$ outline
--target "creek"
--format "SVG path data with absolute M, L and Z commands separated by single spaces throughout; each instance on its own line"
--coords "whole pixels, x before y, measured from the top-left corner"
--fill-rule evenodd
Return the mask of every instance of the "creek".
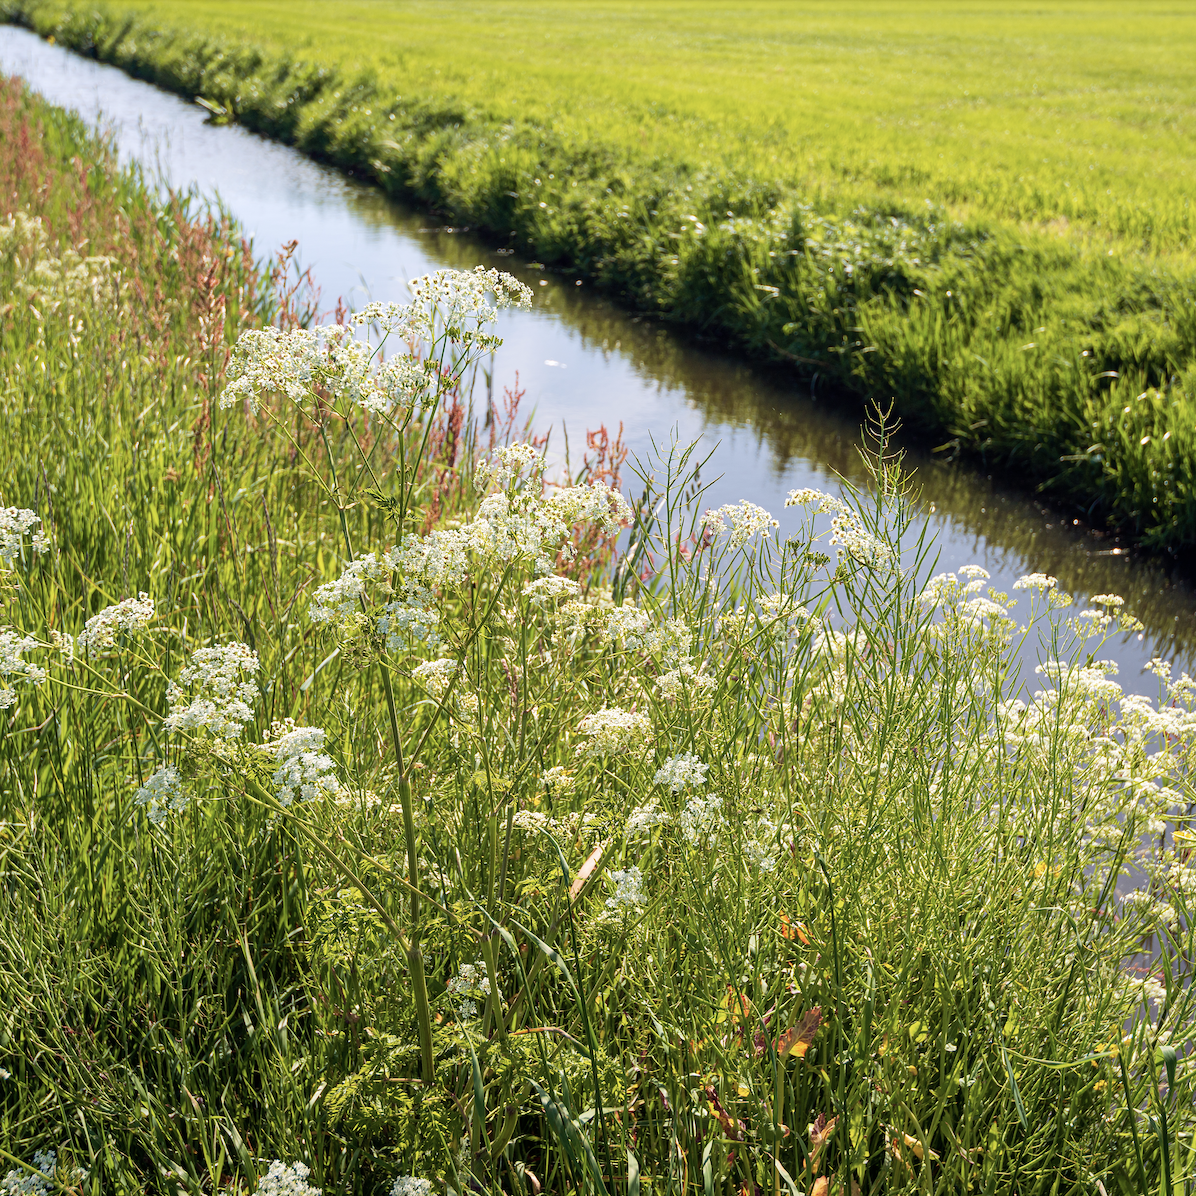
M 714 450 L 703 480 L 713 480 L 705 505 L 748 499 L 772 511 L 786 529 L 785 495 L 793 488 L 812 487 L 838 492 L 841 478 L 863 488 L 869 484 L 857 450 L 866 407 L 856 398 L 800 383 L 780 369 L 754 367 L 649 318 L 625 311 L 566 272 L 552 271 L 390 199 L 376 189 L 235 125 L 215 126 L 201 107 L 48 43 L 22 28 L 0 25 L 0 71 L 21 76 L 45 98 L 108 130 L 123 161 L 136 161 L 161 185 L 217 199 L 264 255 L 297 238 L 299 260 L 320 286 L 325 310 L 340 297 L 352 308 L 373 299 L 404 299 L 408 279 L 442 267 L 497 266 L 534 288 L 533 310 L 502 313 L 498 331 L 505 341 L 494 362 L 494 390 L 517 386 L 526 392 L 521 409 L 559 452 L 567 433 L 575 459 L 587 429 L 621 430 L 634 454 L 675 437 Z M 977 562 L 990 572 L 994 588 L 1007 591 L 1026 572 L 1052 573 L 1080 603 L 1093 593 L 1120 593 L 1146 630 L 1108 643 L 1101 655 L 1117 659 L 1124 688 L 1155 694 L 1152 676 L 1134 683 L 1148 659 L 1158 654 L 1191 671 L 1196 657 L 1196 588 L 1172 568 L 1145 558 L 997 479 L 911 444 L 906 464 L 916 471 L 921 517 L 937 541 L 938 572 Z

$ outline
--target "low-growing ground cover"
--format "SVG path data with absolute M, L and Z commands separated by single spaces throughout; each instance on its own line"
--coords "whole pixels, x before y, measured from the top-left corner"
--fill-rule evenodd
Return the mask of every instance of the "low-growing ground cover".
M 1196 421 L 1190 189 L 1194 158 L 1185 115 L 1192 106 L 1193 20 L 1168 8 L 1081 3 L 1006 6 L 999 13 L 964 4 L 752 5 L 572 3 L 426 4 L 357 0 L 333 9 L 313 3 L 240 5 L 214 0 L 74 6 L 55 0 L 7 0 L 2 11 L 63 42 L 208 103 L 220 119 L 232 117 L 373 177 L 383 186 L 514 241 L 542 261 L 575 270 L 633 304 L 886 402 L 893 397 L 906 422 L 1039 486 L 1055 501 L 1163 550 L 1177 550 L 1196 538 Z
M 234 231 L 155 200 L 74 123 L 7 86 L 0 97 L 0 445 L 0 873 L 0 1139 L 10 1191 L 299 1193 L 784 1192 L 1158 1192 L 1193 1178 L 1190 779 L 1193 683 L 1157 666 L 1158 695 L 1126 696 L 1096 657 L 1106 628 L 1131 619 L 1111 594 L 1078 613 L 1047 577 L 1026 577 L 1014 596 L 986 593 L 982 569 L 929 578 L 930 545 L 910 542 L 907 482 L 877 436 L 875 498 L 795 492 L 778 520 L 748 503 L 704 513 L 684 446 L 631 469 L 599 433 L 570 471 L 546 478 L 543 445 L 513 439 L 518 406 L 473 411 L 469 380 L 489 349 L 494 307 L 531 298 L 507 276 L 448 272 L 414 283 L 412 299 L 314 325 L 280 277 L 256 270 Z M 1046 628 L 1041 694 L 1017 693 L 1012 642 Z M 1114 887 L 1131 860 L 1146 871 L 1142 897 L 1124 901 Z M 385 358 L 361 336 L 387 333 Z

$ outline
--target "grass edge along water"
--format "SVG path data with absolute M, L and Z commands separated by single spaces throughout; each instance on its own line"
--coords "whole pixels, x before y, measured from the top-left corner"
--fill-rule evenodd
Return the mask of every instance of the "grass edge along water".
M 1045 576 L 1022 579 L 1023 622 L 977 567 L 929 578 L 933 545 L 910 539 L 909 488 L 878 427 L 872 494 L 794 493 L 781 521 L 747 502 L 704 513 L 685 445 L 639 465 L 640 496 L 630 505 L 595 465 L 545 483 L 543 445 L 485 432 L 457 389 L 491 346 L 492 301 L 525 302 L 525 289 L 498 274 L 445 272 L 419 282 L 411 303 L 374 305 L 342 324 L 250 321 L 242 307 L 164 290 L 157 303 L 178 315 L 138 357 L 117 337 L 137 296 L 117 254 L 81 256 L 92 227 L 47 222 L 106 190 L 103 152 L 70 120 L 24 100 L 26 149 L 39 116 L 87 190 L 41 186 L 47 164 L 24 152 L 26 211 L 5 224 L 3 642 L 0 1114 L 13 1185 L 43 1191 L 23 1160 L 82 1191 L 466 1191 L 1078 1192 L 1163 1190 L 1193 1174 L 1190 810 L 1193 682 L 1157 665 L 1160 702 L 1123 693 L 1096 657 L 1108 628 L 1132 621 L 1113 594 L 1078 613 Z M 1047 630 L 1040 695 L 1017 693 L 1011 644 L 1032 627 Z M 1114 886 L 1129 861 L 1150 871 L 1143 900 L 1121 901 Z M 380 362 L 357 329 L 386 328 L 400 348 Z M 1149 939 L 1160 948 L 1149 976 L 1125 970 Z M 241 262 L 235 241 L 202 263 Z M 631 541 L 612 562 L 613 532 Z
M 1173 553 L 1196 540 L 1196 320 L 1190 269 L 1162 258 L 1105 255 L 1070 242 L 991 220 L 954 221 L 942 210 L 882 201 L 845 207 L 793 193 L 774 179 L 739 175 L 691 161 L 646 160 L 613 143 L 569 144 L 542 125 L 491 116 L 483 106 L 436 93 L 397 96 L 398 85 L 374 72 L 255 47 L 251 23 L 238 42 L 202 28 L 177 4 L 172 21 L 122 4 L 74 6 L 54 0 L 5 0 L 0 12 L 55 40 L 206 104 L 210 110 L 372 179 L 385 189 L 513 243 L 548 265 L 568 267 L 629 304 L 759 355 L 789 362 L 799 373 L 827 378 L 867 399 L 891 400 L 907 425 L 1037 487 L 1048 499 L 1092 524 L 1124 533 L 1149 549 Z

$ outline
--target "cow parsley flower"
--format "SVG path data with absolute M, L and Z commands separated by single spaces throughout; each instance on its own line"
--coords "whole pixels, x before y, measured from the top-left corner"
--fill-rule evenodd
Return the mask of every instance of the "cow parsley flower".
M 322 729 L 311 727 L 295 727 L 285 733 L 272 745 L 278 766 L 272 779 L 281 805 L 288 806 L 296 800 L 308 802 L 322 796 L 337 799 L 342 795 L 342 786 L 334 775 L 335 765 L 329 756 L 323 753 L 325 734 Z
M 477 1016 L 477 1005 L 473 997 L 490 995 L 491 985 L 485 967 L 484 961 L 479 960 L 472 964 L 460 964 L 458 975 L 448 982 L 446 989 L 451 996 L 463 998 L 457 1007 L 458 1016 L 463 1020 Z
M 172 732 L 207 730 L 218 738 L 229 740 L 237 737 L 252 717 L 252 705 L 257 695 L 257 687 L 251 678 L 260 668 L 257 654 L 245 644 L 234 642 L 227 645 L 200 649 L 193 655 L 191 664 L 182 670 L 177 681 L 168 684 L 167 697 L 171 710 L 166 720 L 166 728 Z
M 537 607 L 546 607 L 560 599 L 576 598 L 580 591 L 580 585 L 573 579 L 552 575 L 539 578 L 524 587 L 522 593 Z
M 625 825 L 625 834 L 629 839 L 671 821 L 671 816 L 661 808 L 657 799 L 653 798 L 646 804 L 633 810 Z
M 1013 585 L 1014 590 L 1036 589 L 1043 592 L 1055 589 L 1059 583 L 1056 578 L 1040 573 L 1030 573 L 1019 578 Z
M 34 530 L 36 525 L 41 523 L 40 517 L 33 510 L 13 508 L 0 508 L 0 559 L 9 564 L 23 553 L 24 536 L 30 535 L 30 547 L 41 555 L 47 552 L 50 546 L 49 541 L 41 529 Z
M 742 500 L 736 505 L 727 504 L 717 509 L 706 510 L 701 519 L 702 526 L 716 536 L 725 538 L 732 549 L 740 549 L 755 533 L 762 533 L 763 538 L 767 538 L 770 530 L 780 526 L 767 510 L 746 500 Z
M 574 791 L 576 787 L 576 779 L 562 766 L 555 766 L 542 773 L 541 782 L 549 794 L 554 797 L 566 796 Z
M 420 683 L 435 701 L 443 698 L 460 667 L 457 661 L 445 658 L 441 658 L 423 662 L 412 670 L 412 678 Z
M 56 1154 L 54 1150 L 34 1152 L 32 1167 L 43 1175 L 21 1169 L 10 1169 L 0 1183 L 0 1191 L 6 1196 L 50 1196 L 59 1189 L 52 1181 L 57 1167 Z M 42 1175 L 49 1176 L 52 1180 L 43 1179 Z
M 712 845 L 717 838 L 722 828 L 722 813 L 723 801 L 717 794 L 693 796 L 688 802 L 679 815 L 678 822 L 684 838 L 690 845 L 695 847 Z
M 134 795 L 136 804 L 147 807 L 147 816 L 152 823 L 159 825 L 165 822 L 170 813 L 185 809 L 188 799 L 182 785 L 182 777 L 176 768 L 167 765 L 161 767 L 147 779 Z
M 501 492 L 509 490 L 527 471 L 533 477 L 538 476 L 543 470 L 545 462 L 543 452 L 531 444 L 518 442 L 496 447 L 492 452 L 490 459 L 479 458 L 475 465 L 475 485 L 479 492 L 484 492 L 491 487 Z
M 679 793 L 687 786 L 704 785 L 710 765 L 703 763 L 694 753 L 685 753 L 670 758 L 657 772 L 654 778 L 654 783 L 668 786 L 674 794 Z
M 606 901 L 606 908 L 616 910 L 626 907 L 638 908 L 646 904 L 647 898 L 643 891 L 643 875 L 638 867 L 633 866 L 625 870 L 616 871 L 611 874 L 611 878 L 615 885 L 615 891 Z
M 833 520 L 828 544 L 841 546 L 847 554 L 859 563 L 870 567 L 891 566 L 896 563 L 896 553 L 892 546 L 881 540 L 868 531 L 860 519 L 854 513 L 836 516 Z
M 683 663 L 678 667 L 662 673 L 656 678 L 655 687 L 660 697 L 668 702 L 673 702 L 686 693 L 698 700 L 708 699 L 717 687 L 718 682 L 716 677 L 692 666 L 688 663 Z
M 840 498 L 812 488 L 804 488 L 790 491 L 785 502 L 786 507 L 802 505 L 812 508 L 814 513 L 829 513 L 834 515 L 851 516 L 851 508 Z
M 396 1177 L 389 1196 L 431 1196 L 432 1184 L 430 1180 L 407 1175 Z
M 258 1180 L 256 1192 L 260 1196 L 320 1196 L 321 1190 L 309 1184 L 307 1180 L 311 1169 L 300 1161 L 287 1165 L 278 1160 L 273 1160 L 269 1165 L 267 1173 Z
M 618 708 L 606 708 L 585 717 L 579 725 L 580 732 L 593 738 L 589 742 L 580 746 L 579 750 L 582 755 L 589 758 L 618 755 L 629 755 L 640 756 L 646 751 L 651 741 L 652 725 L 647 715 L 622 710 Z
M 78 636 L 76 642 L 77 649 L 87 655 L 98 655 L 115 649 L 117 635 L 129 635 L 144 629 L 154 617 L 154 601 L 148 594 L 141 592 L 136 600 L 131 598 L 105 608 L 87 620 L 83 630 Z
M 14 679 L 36 686 L 46 680 L 47 674 L 44 669 L 23 659 L 23 653 L 39 647 L 39 643 L 35 638 L 21 635 L 10 628 L 0 628 L 0 709 L 9 708 L 17 702 L 17 694 L 13 684 Z

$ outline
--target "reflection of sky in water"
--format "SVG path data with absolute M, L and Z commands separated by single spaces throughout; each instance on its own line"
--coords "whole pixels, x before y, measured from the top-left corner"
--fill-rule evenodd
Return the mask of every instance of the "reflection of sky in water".
M 50 100 L 112 127 L 123 159 L 138 159 L 166 183 L 217 195 L 264 253 L 297 238 L 302 265 L 311 267 L 328 308 L 339 294 L 358 307 L 368 299 L 403 298 L 406 279 L 442 266 L 469 267 L 480 262 L 509 269 L 534 288 L 538 300 L 533 312 L 503 313 L 499 330 L 505 341 L 495 361 L 495 390 L 516 381 L 527 390 L 523 413 L 535 409 L 537 430 L 553 429 L 553 447 L 560 450 L 565 426 L 575 455 L 589 427 L 621 425 L 633 451 L 645 452 L 651 435 L 665 444 L 673 436 L 719 444 L 709 476 L 723 475 L 707 495 L 711 506 L 746 497 L 768 508 L 785 524 L 784 497 L 790 489 L 807 486 L 837 490 L 836 472 L 861 485 L 865 480 L 855 448 L 862 416 L 860 404 L 823 392 L 815 399 L 777 372 L 757 371 L 620 310 L 564 274 L 546 272 L 461 234 L 427 227 L 435 218 L 401 208 L 363 184 L 237 127 L 207 126 L 202 109 L 10 27 L 0 27 L 0 69 L 24 76 Z M 1017 577 L 1030 570 L 1055 574 L 1076 594 L 1120 592 L 1147 624 L 1147 634 L 1101 652 L 1119 658 L 1124 687 L 1153 694 L 1152 678 L 1136 679 L 1143 663 L 1156 651 L 1178 655 L 1189 669 L 1196 636 L 1196 603 L 1192 590 L 1156 566 L 1142 565 L 1062 518 L 968 470 L 911 452 L 943 571 L 976 561 L 993 573 L 993 585 L 1008 591 Z

